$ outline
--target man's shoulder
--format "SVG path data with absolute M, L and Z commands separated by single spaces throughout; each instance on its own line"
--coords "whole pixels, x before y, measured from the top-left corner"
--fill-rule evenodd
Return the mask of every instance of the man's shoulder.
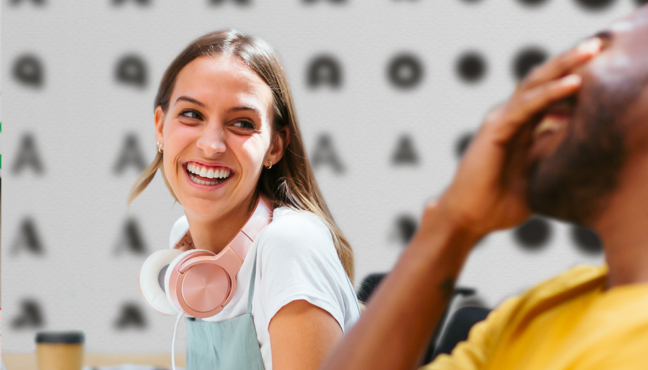
M 607 273 L 607 265 L 599 266 L 577 265 L 555 276 L 545 280 L 526 290 L 520 294 L 509 298 L 502 302 L 495 310 L 501 318 L 511 319 L 514 317 L 526 316 L 530 311 L 535 311 L 534 307 L 541 306 L 545 307 L 552 306 L 562 301 L 570 300 L 581 293 L 597 288 L 604 284 Z M 548 301 L 552 303 L 547 305 Z
M 518 298 L 518 305 L 528 308 L 539 305 L 548 300 L 555 300 L 560 297 L 560 300 L 567 300 L 582 293 L 598 288 L 605 284 L 608 269 L 606 265 L 599 266 L 577 265 L 555 276 L 545 280 L 539 283 L 522 293 Z
M 553 277 L 543 281 L 526 291 L 523 295 L 540 297 L 548 295 L 552 295 L 561 294 L 573 290 L 578 290 L 591 288 L 601 286 L 606 279 L 608 270 L 607 265 L 594 266 L 579 264 Z

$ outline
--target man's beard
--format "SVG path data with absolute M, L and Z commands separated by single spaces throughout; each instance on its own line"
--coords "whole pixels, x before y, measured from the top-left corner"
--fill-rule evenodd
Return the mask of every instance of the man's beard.
M 638 94 L 632 94 L 636 89 L 625 89 L 625 94 L 613 94 L 600 86 L 591 90 L 581 103 L 582 113 L 573 117 L 580 117 L 580 122 L 572 122 L 568 128 L 569 132 L 563 142 L 550 157 L 536 160 L 529 165 L 528 172 L 527 202 L 532 212 L 587 226 L 600 215 L 604 208 L 606 198 L 613 193 L 618 184 L 620 173 L 626 158 L 626 147 L 624 129 L 621 120 L 631 102 L 635 101 Z

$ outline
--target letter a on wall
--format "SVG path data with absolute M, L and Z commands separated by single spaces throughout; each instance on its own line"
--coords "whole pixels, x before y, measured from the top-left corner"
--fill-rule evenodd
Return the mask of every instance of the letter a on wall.
M 314 168 L 318 168 L 323 165 L 328 165 L 336 172 L 342 174 L 345 170 L 345 169 L 336 152 L 334 148 L 333 143 L 331 137 L 327 134 L 322 134 L 319 138 L 312 156 L 312 163 Z
M 120 238 L 118 242 L 116 250 L 116 254 L 120 254 L 124 251 L 127 251 L 133 254 L 143 255 L 146 254 L 146 246 L 142 237 L 142 234 L 139 226 L 135 219 L 128 219 L 124 227 Z
M 25 134 L 22 138 L 15 161 L 11 169 L 12 173 L 17 175 L 22 173 L 26 169 L 31 169 L 35 174 L 42 175 L 44 172 L 44 167 L 36 146 L 35 140 L 32 134 Z
M 11 322 L 11 327 L 14 329 L 35 329 L 40 328 L 44 326 L 44 320 L 42 310 L 40 306 L 36 301 L 31 299 L 27 299 L 22 301 L 20 305 L 19 312 L 20 312 Z
M 411 138 L 407 135 L 403 135 L 399 140 L 396 150 L 392 158 L 392 163 L 396 165 L 415 165 L 419 163 L 419 157 L 415 149 Z
M 143 171 L 146 167 L 146 164 L 141 150 L 136 136 L 133 134 L 128 134 L 125 138 L 120 154 L 113 170 L 118 175 L 123 173 L 126 168 L 133 166 L 138 173 Z
M 416 232 L 417 228 L 417 221 L 415 217 L 411 215 L 404 214 L 398 216 L 395 222 L 395 226 L 391 237 L 397 239 L 404 247 L 409 243 Z
M 44 250 L 34 222 L 31 218 L 26 218 L 20 225 L 17 238 L 13 245 L 11 250 L 14 255 L 24 251 L 34 255 L 44 255 Z
M 131 328 L 142 329 L 146 328 L 147 324 L 145 317 L 138 306 L 132 303 L 126 303 L 122 308 L 118 318 L 115 322 L 115 327 L 118 329 L 126 329 Z

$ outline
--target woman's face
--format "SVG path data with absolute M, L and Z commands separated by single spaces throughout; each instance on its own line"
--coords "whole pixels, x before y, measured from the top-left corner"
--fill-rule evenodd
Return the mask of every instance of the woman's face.
M 250 202 L 263 166 L 278 162 L 283 153 L 283 141 L 281 136 L 272 133 L 273 99 L 271 90 L 261 78 L 236 57 L 199 57 L 186 65 L 178 74 L 166 114 L 158 107 L 155 113 L 156 141 L 162 144 L 164 170 L 168 181 L 176 196 L 187 212 L 200 217 L 215 218 L 228 214 L 231 210 Z

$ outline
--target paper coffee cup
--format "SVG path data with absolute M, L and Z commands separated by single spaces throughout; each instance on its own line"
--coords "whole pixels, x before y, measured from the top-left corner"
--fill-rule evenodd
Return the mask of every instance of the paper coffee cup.
M 39 370 L 81 370 L 83 365 L 83 356 L 84 332 L 41 332 L 36 334 L 36 348 Z

